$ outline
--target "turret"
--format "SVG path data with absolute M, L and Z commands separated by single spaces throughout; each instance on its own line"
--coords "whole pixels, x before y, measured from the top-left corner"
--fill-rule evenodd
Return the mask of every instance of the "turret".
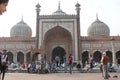
M 40 9 L 41 5 L 40 7 L 39 2 L 36 6 L 36 49 L 38 49 L 39 39 L 39 17 Z
M 80 51 L 81 47 L 81 42 L 80 35 L 81 37 L 80 26 L 80 4 L 77 2 L 76 6 L 75 4 L 77 16 L 77 38 L 78 50 L 78 56 L 80 56 L 80 58 L 78 60 L 82 59 L 81 58 L 81 49 Z

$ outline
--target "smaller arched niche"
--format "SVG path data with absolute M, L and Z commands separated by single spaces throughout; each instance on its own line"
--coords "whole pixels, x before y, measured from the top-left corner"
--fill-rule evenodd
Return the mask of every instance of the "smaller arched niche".
M 86 66 L 86 62 L 88 62 L 89 56 L 89 52 L 88 51 L 84 51 L 82 54 L 82 64 L 84 68 Z
M 116 52 L 116 59 L 120 58 L 120 50 Z
M 101 61 L 102 53 L 100 51 L 96 51 L 93 53 L 93 57 L 95 61 L 96 62 L 100 62 Z
M 55 61 L 55 57 L 58 56 L 60 58 L 60 62 L 63 63 L 64 62 L 63 58 L 66 54 L 65 50 L 64 49 L 64 48 L 57 46 L 59 47 L 54 48 L 52 52 L 52 61 Z
M 9 63 L 13 63 L 13 53 L 11 52 L 7 52 L 8 58 Z
M 109 58 L 109 62 L 112 63 L 113 61 L 113 56 L 111 51 L 106 51 L 106 53 Z
M 19 51 L 18 53 L 17 51 L 17 62 L 22 64 L 23 62 L 24 64 L 24 53 L 23 53 Z

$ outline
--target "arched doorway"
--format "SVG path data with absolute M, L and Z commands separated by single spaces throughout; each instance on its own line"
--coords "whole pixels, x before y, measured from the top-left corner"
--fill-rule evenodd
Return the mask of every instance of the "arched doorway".
M 120 58 L 120 51 L 117 51 L 116 54 L 116 59 Z
M 86 62 L 88 62 L 89 57 L 89 53 L 90 52 L 86 51 L 82 53 L 82 64 L 84 68 L 86 66 Z
M 24 54 L 22 52 L 18 52 L 17 55 L 17 62 L 22 63 L 20 64 L 24 63 Z
M 32 57 L 32 62 L 41 63 L 43 63 L 44 59 L 43 55 L 39 52 L 35 52 Z
M 94 58 L 95 62 L 100 62 L 101 61 L 102 53 L 100 51 L 96 51 L 93 55 L 93 60 Z
M 106 51 L 106 53 L 109 58 L 109 62 L 112 63 L 113 62 L 112 59 L 113 61 L 112 52 L 110 51 Z
M 46 59 L 47 61 L 54 60 L 54 56 L 50 56 L 56 53 L 53 52 L 59 51 L 56 49 L 58 49 L 57 46 L 60 46 L 61 47 L 60 50 L 61 51 L 66 53 L 66 57 L 70 56 L 68 55 L 74 52 L 71 51 L 73 50 L 72 47 L 72 37 L 70 32 L 64 28 L 60 26 L 55 26 L 57 27 L 54 27 L 48 31 L 46 33 L 44 37 L 44 42 L 43 42 L 45 46 L 46 55 Z M 64 47 L 64 51 L 63 49 Z
M 58 56 L 60 58 L 60 62 L 63 63 L 63 57 L 64 57 L 66 53 L 64 49 L 61 47 L 57 47 L 53 49 L 52 54 L 52 61 L 54 61 L 56 56 Z
M 35 62 L 38 60 L 38 54 L 39 54 L 41 53 L 37 52 L 35 53 L 34 53 L 32 57 L 32 61 Z
M 7 52 L 9 64 L 10 63 L 14 62 L 13 61 L 13 53 L 11 52 Z

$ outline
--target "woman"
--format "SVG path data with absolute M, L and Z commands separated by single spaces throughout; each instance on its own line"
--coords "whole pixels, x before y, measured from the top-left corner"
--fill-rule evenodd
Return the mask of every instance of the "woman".
M 0 14 L 1 16 L 3 12 L 4 13 L 6 10 L 6 8 L 8 4 L 9 0 L 0 0 Z

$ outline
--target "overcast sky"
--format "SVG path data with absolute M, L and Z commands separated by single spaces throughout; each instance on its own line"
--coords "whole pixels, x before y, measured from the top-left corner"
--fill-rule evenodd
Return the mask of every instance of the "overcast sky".
M 28 24 L 32 30 L 32 36 L 35 36 L 36 20 L 36 13 L 35 9 L 36 9 L 35 5 L 39 2 L 40 6 L 41 4 L 41 9 L 40 14 L 45 15 L 43 14 L 47 15 L 51 14 L 57 10 L 58 6 L 58 2 L 60 1 L 61 7 L 62 10 L 68 14 L 76 14 L 75 7 L 75 3 L 76 5 L 77 1 L 80 3 L 81 7 L 81 16 L 80 14 L 81 20 L 80 18 L 81 26 L 81 32 L 82 36 L 86 36 L 87 34 L 87 30 L 91 23 L 95 21 L 96 17 L 96 13 L 98 13 L 98 18 L 109 26 L 111 35 L 119 35 L 120 33 L 120 0 L 14 0 L 10 0 L 8 6 L 7 5 L 7 10 L 4 14 L 0 16 L 0 37 L 9 37 L 10 35 L 10 31 L 12 27 L 20 21 L 21 21 L 21 19 L 23 14 L 23 18 L 24 22 Z

